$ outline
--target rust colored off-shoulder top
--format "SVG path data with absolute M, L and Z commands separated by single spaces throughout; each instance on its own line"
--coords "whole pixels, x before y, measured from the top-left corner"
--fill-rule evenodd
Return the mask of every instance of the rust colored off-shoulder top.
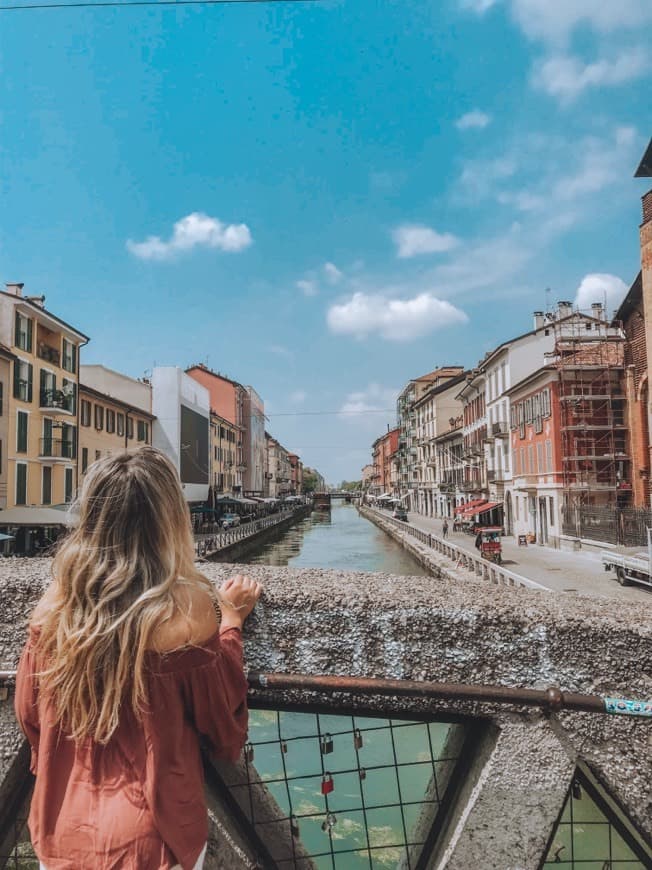
M 199 739 L 204 737 L 216 758 L 236 761 L 246 740 L 248 714 L 246 702 L 247 684 L 243 669 L 241 634 L 236 628 L 216 633 L 201 646 L 188 647 L 165 654 L 148 653 L 148 709 L 139 723 L 126 704 L 117 731 L 105 747 L 89 740 L 75 744 L 57 724 L 52 704 L 38 689 L 38 665 L 34 648 L 36 630 L 32 628 L 18 668 L 15 703 L 17 718 L 31 745 L 31 771 L 37 776 L 28 822 L 35 853 L 49 870 L 164 870 L 179 864 L 185 870 L 194 866 L 207 839 L 208 827 Z

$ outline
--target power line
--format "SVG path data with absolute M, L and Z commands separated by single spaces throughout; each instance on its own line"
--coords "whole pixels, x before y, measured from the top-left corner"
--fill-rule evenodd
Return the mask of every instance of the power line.
M 285 416 L 313 416 L 334 415 L 357 416 L 362 416 L 368 414 L 378 414 L 395 413 L 397 408 L 390 408 L 386 409 L 343 410 L 323 411 L 297 411 L 287 412 L 267 413 L 267 418 Z
M 159 6 L 229 5 L 242 4 L 274 4 L 317 3 L 321 0 L 122 0 L 98 0 L 94 2 L 90 0 L 78 0 L 78 2 L 30 3 L 24 4 L 0 5 L 0 11 L 8 11 L 29 10 L 114 7 Z

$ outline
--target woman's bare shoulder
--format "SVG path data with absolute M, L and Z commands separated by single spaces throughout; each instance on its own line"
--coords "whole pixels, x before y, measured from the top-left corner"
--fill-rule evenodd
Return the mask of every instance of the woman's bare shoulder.
M 152 641 L 152 648 L 158 652 L 168 652 L 191 645 L 201 645 L 214 636 L 219 627 L 219 621 L 213 605 L 213 599 L 207 590 L 200 587 L 188 586 L 184 589 L 179 610 L 168 620 L 162 623 L 155 629 Z

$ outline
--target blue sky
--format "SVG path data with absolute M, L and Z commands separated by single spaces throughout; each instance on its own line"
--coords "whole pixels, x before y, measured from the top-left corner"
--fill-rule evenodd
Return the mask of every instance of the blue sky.
M 646 0 L 324 0 L 318 3 L 0 12 L 0 272 L 2 281 L 24 281 L 29 292 L 47 294 L 47 306 L 93 337 L 84 357 L 138 377 L 155 364 L 204 363 L 256 388 L 266 400 L 270 431 L 334 481 L 358 476 L 372 440 L 394 415 L 384 412 L 405 380 L 443 364 L 473 364 L 494 345 L 530 327 L 532 311 L 558 299 L 607 300 L 614 306 L 639 269 L 640 197 L 647 187 L 631 177 L 650 135 L 652 5 Z

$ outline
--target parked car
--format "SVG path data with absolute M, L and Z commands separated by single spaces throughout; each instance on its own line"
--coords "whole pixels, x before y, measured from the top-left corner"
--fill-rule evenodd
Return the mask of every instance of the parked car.
M 398 507 L 393 510 L 392 517 L 395 519 L 406 522 L 408 521 L 408 515 L 406 509 L 402 507 Z
M 226 513 L 221 516 L 220 523 L 223 529 L 229 529 L 240 525 L 241 521 L 240 516 L 234 513 Z

